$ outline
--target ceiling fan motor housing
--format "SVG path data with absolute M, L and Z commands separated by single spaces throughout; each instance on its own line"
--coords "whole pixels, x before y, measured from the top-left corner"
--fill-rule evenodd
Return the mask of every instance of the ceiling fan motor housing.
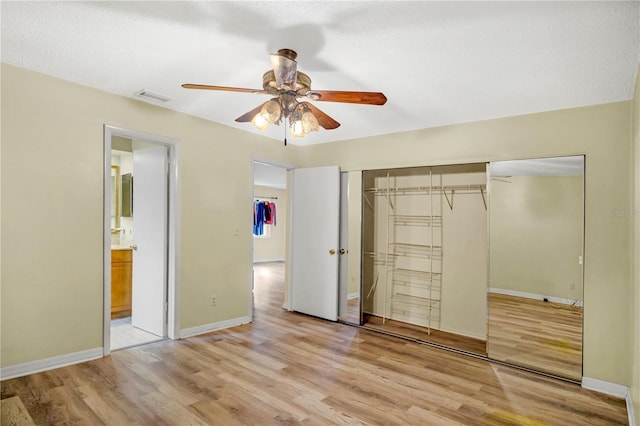
M 278 94 L 278 91 L 283 89 L 280 87 L 278 87 L 275 76 L 274 70 L 269 70 L 263 74 L 263 89 L 271 94 Z M 297 73 L 295 87 L 291 88 L 296 92 L 299 92 L 302 88 L 303 95 L 310 90 L 311 84 L 311 80 L 309 76 L 299 71 Z
M 294 50 L 286 48 L 285 48 L 277 50 L 278 55 L 285 57 L 293 61 L 295 61 L 297 57 L 297 53 Z

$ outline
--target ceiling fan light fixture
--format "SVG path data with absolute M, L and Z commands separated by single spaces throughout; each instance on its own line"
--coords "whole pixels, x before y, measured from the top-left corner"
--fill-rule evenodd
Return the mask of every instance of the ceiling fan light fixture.
M 310 110 L 306 110 L 302 115 L 301 119 L 304 133 L 307 134 L 313 131 L 318 131 L 320 127 L 317 119 Z
M 317 119 L 310 109 L 303 104 L 297 103 L 293 108 L 289 118 L 289 122 L 291 130 L 292 137 L 302 138 L 312 131 L 318 131 L 320 127 Z
M 259 113 L 255 115 L 251 121 L 251 125 L 252 123 L 257 129 L 262 131 L 266 131 L 269 125 L 268 121 L 264 119 L 261 113 Z
M 280 103 L 277 98 L 273 98 L 265 103 L 261 109 L 259 115 L 265 120 L 269 123 L 274 124 L 279 124 L 282 114 L 282 108 Z
M 303 114 L 303 108 L 301 104 L 296 103 L 292 109 L 291 113 L 289 117 L 289 121 L 291 132 L 292 137 L 297 138 L 303 138 L 306 134 L 304 127 L 302 118 Z
M 291 136 L 295 138 L 303 138 L 306 134 L 304 131 L 302 121 L 300 120 L 296 120 L 291 122 Z

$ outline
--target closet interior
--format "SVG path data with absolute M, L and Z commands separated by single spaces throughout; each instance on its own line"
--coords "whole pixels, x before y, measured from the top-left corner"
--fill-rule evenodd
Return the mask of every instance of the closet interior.
M 486 356 L 486 304 L 488 243 L 487 224 L 486 163 L 374 170 L 363 171 L 362 210 L 362 289 L 361 294 L 362 326 L 393 334 L 433 343 Z

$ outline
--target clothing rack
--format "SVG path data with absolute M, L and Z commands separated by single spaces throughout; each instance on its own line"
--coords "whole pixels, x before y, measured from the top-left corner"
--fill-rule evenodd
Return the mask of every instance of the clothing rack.
M 267 199 L 276 200 L 279 198 L 276 196 L 255 196 L 252 198 L 257 199 Z

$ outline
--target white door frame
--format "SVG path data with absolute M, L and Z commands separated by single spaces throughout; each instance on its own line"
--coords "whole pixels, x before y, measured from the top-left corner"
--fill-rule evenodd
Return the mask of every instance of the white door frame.
M 289 163 L 283 163 L 258 157 L 251 157 L 251 183 L 250 196 L 248 205 L 252 207 L 254 198 L 254 163 L 258 162 L 272 166 L 282 168 L 287 170 L 288 176 L 290 176 L 289 171 L 297 167 Z M 249 291 L 248 312 L 249 322 L 253 322 L 254 300 L 253 296 L 254 276 L 253 272 L 254 250 L 254 241 L 253 232 L 249 232 L 250 242 L 250 252 L 251 252 L 249 268 Z M 288 251 L 290 247 L 291 230 L 289 214 L 287 214 L 287 243 L 287 249 Z M 285 253 L 285 260 L 286 268 L 285 277 L 289 276 L 290 252 Z M 289 205 L 285 207 L 290 212 L 291 199 L 290 192 L 291 183 L 288 180 L 286 189 Z M 253 218 L 251 216 L 250 229 L 252 229 L 253 225 Z M 282 306 L 289 310 L 289 305 L 285 304 Z M 288 292 L 289 298 L 291 293 L 289 287 Z
M 106 208 L 111 205 L 111 159 L 112 137 L 117 136 L 146 141 L 167 146 L 168 150 L 169 179 L 168 188 L 168 242 L 167 281 L 167 334 L 170 339 L 178 339 L 180 335 L 179 308 L 179 274 L 180 234 L 178 224 L 180 220 L 180 210 L 178 200 L 180 195 L 179 174 L 178 166 L 179 162 L 180 146 L 178 140 L 161 136 L 125 129 L 109 125 L 104 125 L 104 174 L 103 185 L 104 189 L 103 222 L 104 231 L 103 238 L 104 242 L 103 285 L 104 290 L 103 299 L 103 356 L 110 355 L 111 291 L 111 239 L 110 224 L 111 218 L 110 209 Z

